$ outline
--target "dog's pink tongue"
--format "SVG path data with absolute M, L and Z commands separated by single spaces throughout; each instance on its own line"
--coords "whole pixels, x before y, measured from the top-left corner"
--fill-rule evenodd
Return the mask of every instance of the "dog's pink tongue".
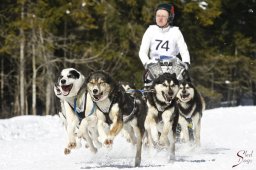
M 97 101 L 98 100 L 100 99 L 100 95 L 94 95 L 94 97 Z
M 63 91 L 69 91 L 70 89 L 70 85 L 63 85 L 62 88 Z

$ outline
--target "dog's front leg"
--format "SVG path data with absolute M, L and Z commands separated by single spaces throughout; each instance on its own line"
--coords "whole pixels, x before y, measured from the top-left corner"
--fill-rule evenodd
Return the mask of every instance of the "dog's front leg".
M 147 131 L 149 139 L 150 142 L 150 140 L 153 141 L 151 140 L 152 138 L 154 142 L 158 142 L 159 139 L 157 127 L 156 119 L 158 112 L 156 109 L 152 108 L 150 108 L 149 110 L 148 108 L 147 118 L 146 116 L 145 124 L 145 128 Z
M 171 129 L 169 132 L 169 136 L 168 134 L 170 145 L 169 144 L 170 151 L 170 155 L 169 159 L 170 161 L 174 161 L 175 159 L 175 140 L 176 136 L 174 131 Z M 174 122 L 171 122 L 171 126 L 173 123 Z
M 187 143 L 189 140 L 189 134 L 188 127 L 188 123 L 184 117 L 183 116 L 179 116 L 179 123 L 181 127 L 181 135 L 182 133 L 181 137 L 181 141 Z
M 170 144 L 168 139 L 168 135 L 169 133 L 172 129 L 172 121 L 170 121 L 172 114 L 173 111 L 169 110 L 165 110 L 167 111 L 163 112 L 162 117 L 163 123 L 163 127 L 159 142 L 160 145 L 165 146 L 169 146 Z
M 133 129 L 129 122 L 127 123 L 126 123 L 123 125 L 122 134 L 125 138 L 127 141 L 128 142 L 133 144 L 134 146 L 136 143 L 136 137 L 135 137 Z
M 108 132 L 107 138 L 104 143 L 106 145 L 111 145 L 113 144 L 113 140 L 115 137 L 121 130 L 123 126 L 123 123 L 121 114 L 119 109 L 118 108 L 117 103 L 116 106 L 115 104 L 111 110 L 110 114 L 112 115 L 109 115 L 113 118 L 113 122 L 110 127 L 109 134 Z
M 171 128 L 171 124 L 168 120 L 167 122 L 164 122 L 164 124 L 162 132 L 160 137 L 159 144 L 162 146 L 169 146 L 170 144 L 168 138 L 168 133 L 170 132 Z
M 92 115 L 94 116 L 90 116 L 90 120 L 89 118 L 88 122 L 89 120 L 88 125 L 89 123 L 88 128 L 89 133 L 90 131 L 90 135 L 94 144 L 95 147 L 96 145 L 96 148 L 99 148 L 103 145 L 99 142 L 98 138 L 99 136 L 98 127 L 97 129 L 97 124 L 98 120 L 96 116 Z
M 94 153 L 98 152 L 97 151 L 97 148 L 94 147 L 93 143 L 88 131 L 88 126 L 90 117 L 87 117 L 83 119 L 81 123 L 79 128 L 78 135 L 79 138 L 83 137 L 86 141 L 89 146 L 89 149 Z
M 194 131 L 195 143 L 197 147 L 200 147 L 200 135 L 201 123 L 201 119 L 199 115 L 197 115 L 193 118 L 193 122 L 197 122 L 195 124 L 194 130 L 192 131 Z
M 72 123 L 68 123 L 67 128 L 68 143 L 67 148 L 65 148 L 64 152 L 65 154 L 69 154 L 71 149 L 74 149 L 76 146 L 75 132 L 75 128 L 76 128 L 74 124 Z
M 76 126 L 77 125 L 79 120 L 78 119 L 75 115 L 75 114 L 72 109 L 68 103 L 69 102 L 64 101 L 63 106 L 66 114 L 67 124 L 67 129 L 66 127 L 68 139 L 68 144 L 67 148 L 65 148 L 64 152 L 65 154 L 69 154 L 71 149 L 74 149 L 76 146 L 76 136 L 75 132 Z
M 136 152 L 135 161 L 135 165 L 136 167 L 140 165 L 141 161 L 141 157 L 142 143 L 143 130 L 138 127 L 137 124 L 137 120 L 135 120 L 132 125 L 134 133 L 135 133 L 137 141 L 136 142 Z
M 104 121 L 99 119 L 97 124 L 99 136 L 99 140 L 103 142 L 104 142 L 107 137 L 107 135 L 106 130 L 104 124 L 106 123 Z

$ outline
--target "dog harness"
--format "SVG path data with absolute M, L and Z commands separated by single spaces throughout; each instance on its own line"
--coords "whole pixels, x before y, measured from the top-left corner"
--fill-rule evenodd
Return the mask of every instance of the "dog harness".
M 105 115 L 107 124 L 111 124 L 112 122 L 112 121 L 109 116 L 109 113 L 114 103 L 115 99 L 115 96 L 112 101 L 108 100 L 107 102 L 109 103 L 105 104 L 105 102 L 103 105 L 99 106 L 99 104 L 95 102 L 94 103 L 93 101 L 94 105 L 96 105 L 99 110 Z
M 184 117 L 188 124 L 187 126 L 189 134 L 189 139 L 190 141 L 194 141 L 194 132 L 193 134 L 194 130 L 194 127 L 192 119 L 193 114 L 195 113 L 196 105 L 193 105 L 192 109 L 191 107 L 190 107 L 186 109 L 183 109 L 179 107 L 179 112 L 180 116 Z M 183 113 L 185 110 L 191 110 L 188 115 L 187 115 Z
M 83 101 L 83 106 L 84 106 L 83 110 L 81 110 L 77 107 L 77 98 L 74 99 L 74 111 L 77 115 L 79 119 L 80 124 L 81 122 L 81 120 L 85 118 L 85 114 L 84 113 L 86 109 L 86 99 L 87 95 L 86 94 L 88 93 L 86 93 L 84 98 Z M 96 108 L 95 103 L 93 103 L 93 106 L 90 112 L 87 116 L 89 116 L 93 114 L 95 112 Z M 77 110 L 79 109 L 79 111 Z
M 77 105 L 77 103 L 78 97 L 75 97 L 74 99 L 73 106 L 69 103 L 68 103 L 73 110 L 77 116 L 79 120 L 79 125 L 81 122 L 83 118 L 84 120 L 85 116 L 86 106 L 86 104 L 87 92 L 85 92 L 82 97 L 83 98 L 81 106 L 83 106 L 79 108 Z M 87 115 L 86 116 L 90 116 L 91 115 L 95 112 L 96 108 L 95 104 L 93 104 L 93 106 L 89 114 Z M 77 96 L 79 96 L 78 94 Z
M 137 101 L 134 97 L 133 109 L 132 112 L 128 115 L 127 116 L 123 116 L 124 121 L 123 119 L 124 123 L 125 123 L 129 122 L 134 116 L 134 115 L 136 112 L 138 108 L 136 104 L 136 100 Z

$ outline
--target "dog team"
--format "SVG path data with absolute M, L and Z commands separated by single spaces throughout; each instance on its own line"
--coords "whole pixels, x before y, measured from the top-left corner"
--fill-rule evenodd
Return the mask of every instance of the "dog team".
M 169 159 L 175 161 L 175 144 L 179 138 L 179 142 L 190 143 L 196 146 L 200 146 L 200 128 L 202 113 L 205 106 L 203 99 L 191 82 L 190 79 L 185 77 L 181 80 L 176 79 L 178 73 L 163 73 L 153 76 L 151 85 L 143 90 L 138 90 L 130 83 L 115 81 L 110 74 L 103 71 L 96 71 L 92 72 L 86 77 L 80 72 L 73 68 L 66 68 L 61 71 L 57 82 L 54 87 L 55 95 L 60 99 L 61 109 L 58 116 L 63 120 L 67 134 L 68 140 L 64 153 L 69 154 L 80 142 L 80 140 L 84 140 L 88 149 L 95 154 L 100 147 L 112 147 L 115 137 L 122 131 L 123 136 L 136 147 L 135 162 L 135 166 L 139 166 L 141 162 L 141 158 L 142 146 L 156 148 L 160 147 L 168 150 L 170 154 Z

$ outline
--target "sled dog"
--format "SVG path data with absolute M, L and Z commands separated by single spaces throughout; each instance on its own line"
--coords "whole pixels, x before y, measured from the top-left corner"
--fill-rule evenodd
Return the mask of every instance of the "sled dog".
M 179 90 L 177 95 L 178 101 L 177 100 L 177 105 L 179 112 L 179 124 L 181 127 L 181 134 L 180 138 L 182 142 L 194 141 L 196 145 L 196 146 L 200 146 L 200 137 L 201 121 L 202 113 L 205 108 L 205 103 L 199 92 L 197 90 L 189 80 L 185 80 L 181 82 L 180 81 Z
M 174 159 L 175 155 L 175 148 L 176 128 L 178 121 L 178 111 L 176 105 L 176 98 L 175 98 L 179 88 L 178 85 L 178 81 L 175 74 L 165 73 L 155 79 L 150 87 L 152 92 L 147 95 L 147 102 L 148 110 L 146 119 L 145 124 L 145 128 L 147 132 L 150 144 L 154 143 L 159 145 L 170 149 L 170 160 Z M 159 135 L 160 132 L 160 137 Z
M 135 141 L 137 148 L 135 162 L 135 166 L 139 166 L 141 161 L 141 157 L 142 137 L 144 133 L 144 122 L 146 114 L 146 109 L 144 101 L 137 98 L 132 97 L 130 94 L 126 93 L 125 89 L 119 84 L 115 82 L 111 76 L 107 73 L 103 71 L 95 71 L 90 74 L 87 80 L 87 89 L 97 107 L 96 114 L 98 118 L 98 130 L 100 138 L 103 139 L 103 143 L 107 146 L 111 146 L 116 135 L 121 131 L 122 127 L 124 127 L 124 129 L 129 131 L 129 134 L 134 133 L 132 138 L 135 140 L 136 135 L 136 141 Z
M 144 99 L 142 99 L 142 93 L 138 90 L 136 90 L 136 88 L 134 84 L 129 82 L 121 81 L 123 82 L 119 82 L 119 83 L 123 88 L 127 94 L 131 95 L 134 100 L 141 104 L 145 104 L 145 101 L 140 101 Z M 126 139 L 128 142 L 133 144 L 134 146 L 136 143 L 136 137 L 133 129 L 130 123 L 124 123 L 124 126 L 122 130 L 122 134 Z M 123 115 L 124 122 L 126 122 L 126 121 L 129 116 L 127 115 Z M 146 105 L 145 106 L 146 108 Z
M 77 138 L 84 138 L 89 146 L 92 152 L 96 152 L 97 150 L 93 145 L 88 133 L 88 126 L 89 128 L 88 122 L 91 122 L 91 124 L 96 124 L 93 122 L 97 122 L 96 115 L 93 116 L 93 104 L 89 95 L 87 94 L 85 86 L 85 77 L 80 72 L 73 68 L 67 68 L 62 70 L 57 82 L 54 87 L 54 91 L 56 96 L 60 99 L 61 107 L 61 111 L 59 114 L 64 123 L 66 130 L 68 138 L 68 142 L 67 146 L 64 151 L 65 154 L 69 154 L 72 148 L 73 150 L 79 143 L 80 140 Z M 90 136 L 94 139 L 98 136 Z M 97 141 L 94 142 L 98 145 Z M 89 130 L 94 130 L 93 128 Z

